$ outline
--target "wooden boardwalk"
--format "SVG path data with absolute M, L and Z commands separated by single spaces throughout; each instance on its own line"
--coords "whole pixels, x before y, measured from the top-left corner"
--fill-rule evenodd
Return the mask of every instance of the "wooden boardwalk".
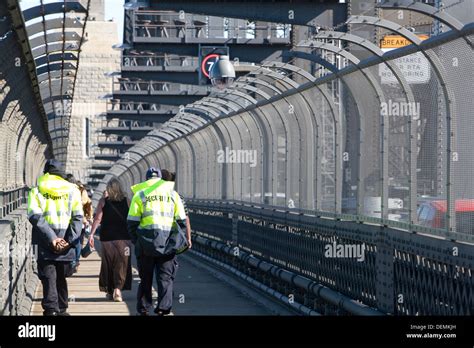
M 272 314 L 268 310 L 226 283 L 222 282 L 209 272 L 193 264 L 192 257 L 184 255 L 178 257 L 179 267 L 174 292 L 174 303 L 173 312 L 177 315 L 267 315 Z M 133 267 L 133 280 L 132 291 L 122 291 L 124 302 L 115 302 L 105 299 L 105 293 L 99 291 L 98 284 L 98 276 L 101 262 L 99 253 L 95 252 L 85 259 L 81 259 L 79 271 L 68 279 L 69 295 L 70 299 L 68 312 L 72 315 L 100 315 L 104 316 L 117 315 L 136 315 L 136 291 L 139 281 L 138 272 Z M 31 315 L 42 315 L 43 311 L 41 307 L 42 287 L 40 283 L 36 292 Z M 154 296 L 156 299 L 156 293 L 154 289 Z

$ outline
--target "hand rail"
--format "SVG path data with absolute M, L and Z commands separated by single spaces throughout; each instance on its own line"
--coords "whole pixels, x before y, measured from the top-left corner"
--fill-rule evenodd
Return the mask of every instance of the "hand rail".
M 321 211 L 296 208 L 289 208 L 282 206 L 278 206 L 234 200 L 202 199 L 198 199 L 188 198 L 185 203 L 190 207 L 197 208 L 207 207 L 217 211 L 228 212 L 241 212 L 257 217 L 263 217 L 268 216 L 268 212 L 271 212 L 273 217 L 278 217 L 285 221 L 292 221 L 295 223 L 301 223 L 301 217 L 349 222 L 353 222 L 370 225 L 377 225 L 383 227 L 389 227 L 413 233 L 417 233 L 430 235 L 454 241 L 465 242 L 474 244 L 474 236 L 457 232 L 451 232 L 447 234 L 445 229 L 440 229 L 432 228 L 396 221 L 366 216 L 349 214 L 339 214 Z

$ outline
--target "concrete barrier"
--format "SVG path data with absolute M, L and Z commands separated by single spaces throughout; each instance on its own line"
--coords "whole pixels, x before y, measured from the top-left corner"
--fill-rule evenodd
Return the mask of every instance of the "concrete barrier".
M 27 217 L 25 205 L 11 213 L 0 221 L 0 315 L 29 315 L 38 281 L 36 273 L 36 265 L 35 250 L 31 243 L 32 229 Z

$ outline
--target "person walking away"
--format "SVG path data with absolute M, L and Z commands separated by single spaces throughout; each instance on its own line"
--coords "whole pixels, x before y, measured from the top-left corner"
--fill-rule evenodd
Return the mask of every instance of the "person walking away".
M 182 196 L 178 193 L 180 197 L 183 204 L 184 210 L 186 217 L 186 237 L 188 244 L 187 250 L 192 248 L 191 232 L 191 228 L 188 210 L 186 204 L 186 203 Z M 161 170 L 162 175 L 162 179 L 166 181 L 169 181 L 175 183 L 176 181 L 176 174 L 175 172 L 171 172 L 165 169 Z
M 81 193 L 81 199 L 83 207 L 84 216 L 83 223 L 83 228 L 80 239 L 79 246 L 78 250 L 76 250 L 76 266 L 75 272 L 77 272 L 77 268 L 78 268 L 80 264 L 79 262 L 81 254 L 81 251 L 84 245 L 84 237 L 89 235 L 89 234 L 93 220 L 93 213 L 92 202 L 89 196 L 86 188 L 81 181 L 77 181 L 77 185 Z
M 101 198 L 98 204 L 89 239 L 89 243 L 94 247 L 94 236 L 100 223 L 101 226 L 100 234 L 101 250 L 101 266 L 99 278 L 99 287 L 101 291 L 106 292 L 106 298 L 118 302 L 123 302 L 122 290 L 131 290 L 132 277 L 131 264 L 131 243 L 127 228 L 127 216 L 129 203 L 124 193 L 118 180 L 114 178 L 109 181 L 106 188 L 107 195 Z
M 143 284 L 140 280 L 137 291 L 137 307 L 136 307 L 138 315 L 148 315 L 148 309 L 151 305 L 152 299 L 152 288 L 150 282 L 150 287 L 146 289 L 146 295 L 144 292 Z M 141 190 L 149 187 L 153 185 L 160 180 L 161 176 L 161 172 L 158 168 L 150 167 L 147 171 L 145 176 L 146 180 L 140 183 L 131 186 L 131 190 L 133 194 Z M 137 246 L 135 244 L 135 258 L 136 256 L 138 270 L 140 270 L 140 253 L 136 249 Z
M 75 259 L 72 263 L 72 272 L 77 273 L 80 263 L 81 251 L 83 246 L 84 236 L 86 235 L 86 231 L 90 226 L 92 222 L 92 202 L 88 195 L 86 190 L 84 186 L 80 181 L 76 180 L 73 174 L 67 174 L 66 177 L 67 181 L 77 186 L 81 194 L 81 200 L 83 208 L 84 215 L 83 222 L 83 227 L 81 231 L 81 235 L 78 241 L 74 244 L 75 254 Z
M 175 185 L 171 182 L 166 182 L 160 178 L 152 185 L 135 193 L 132 200 L 128 214 L 128 228 L 132 242 L 136 245 L 137 261 L 145 305 L 141 308 L 142 300 L 137 294 L 139 314 L 148 315 L 148 309 L 152 303 L 151 293 L 153 274 L 157 272 L 158 302 L 154 311 L 158 316 L 172 315 L 173 284 L 177 269 L 176 252 L 186 247 L 187 243 L 186 237 L 183 231 L 186 227 L 186 218 L 183 205 L 178 194 L 173 189 Z
M 45 165 L 43 175 L 38 178 L 38 186 L 31 189 L 28 195 L 28 218 L 33 227 L 32 232 L 32 243 L 37 246 L 38 252 L 37 259 L 38 275 L 43 287 L 43 295 L 42 304 L 44 316 L 62 316 L 67 315 L 68 301 L 68 289 L 66 277 L 72 274 L 70 266 L 75 257 L 75 252 L 72 246 L 81 236 L 83 214 L 80 193 L 76 186 L 65 180 L 66 176 L 60 163 L 55 160 L 48 160 Z

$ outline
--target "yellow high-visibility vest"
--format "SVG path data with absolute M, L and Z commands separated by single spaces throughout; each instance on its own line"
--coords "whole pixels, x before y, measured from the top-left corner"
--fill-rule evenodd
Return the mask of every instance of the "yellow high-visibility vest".
M 133 193 L 134 194 L 139 191 L 147 188 L 150 187 L 161 179 L 159 178 L 152 178 L 150 179 L 145 181 L 132 186 L 131 185 L 131 190 Z
M 58 176 L 47 173 L 38 179 L 38 186 L 30 190 L 28 197 L 28 203 L 27 212 L 29 218 L 34 215 L 42 215 L 47 223 L 55 230 L 66 230 L 70 223 L 72 215 L 83 215 L 83 211 L 80 191 L 77 186 L 69 182 Z
M 137 233 L 142 234 L 148 234 L 147 231 L 154 231 L 155 233 L 164 232 L 169 232 L 179 220 L 185 220 L 186 216 L 183 204 L 178 194 L 174 189 L 174 182 L 170 182 L 159 179 L 155 179 L 153 184 L 143 189 L 136 192 L 133 197 L 130 206 L 127 220 L 140 222 Z

